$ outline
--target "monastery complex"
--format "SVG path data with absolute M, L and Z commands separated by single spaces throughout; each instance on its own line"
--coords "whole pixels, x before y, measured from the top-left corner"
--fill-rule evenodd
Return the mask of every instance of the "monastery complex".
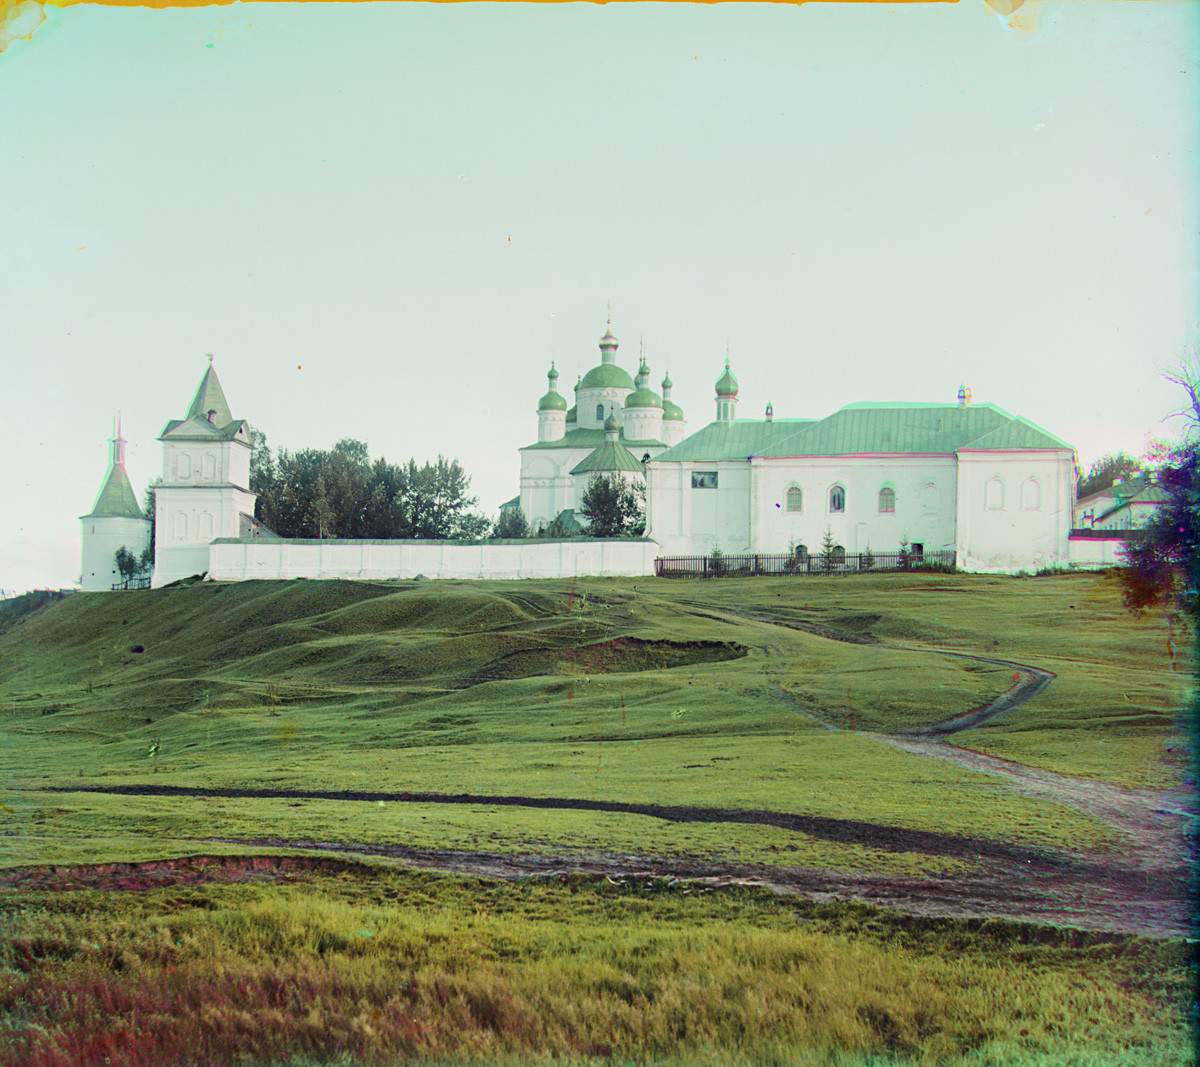
M 644 358 L 632 377 L 617 361 L 619 344 L 610 327 L 599 341 L 600 362 L 577 381 L 571 405 L 560 391 L 558 371 L 550 365 L 546 391 L 537 402 L 537 441 L 519 448 L 520 490 L 501 510 L 520 508 L 534 532 L 556 521 L 558 529 L 582 533 L 581 500 L 591 478 L 599 473 L 645 484 L 647 529 L 642 539 L 599 540 L 581 536 L 473 543 L 280 539 L 255 520 L 249 472 L 252 447 L 248 421 L 234 418 L 211 361 L 183 418 L 168 421 L 160 435 L 162 466 L 156 497 L 153 585 L 201 573 L 215 579 L 318 577 L 379 578 L 432 577 L 481 578 L 651 574 L 659 557 L 817 552 L 828 532 L 842 553 L 896 553 L 903 543 L 917 554 L 952 556 L 959 569 L 1000 572 L 1111 563 L 1121 534 L 1077 530 L 1075 450 L 1056 436 L 990 403 L 974 403 L 964 386 L 953 403 L 854 403 L 821 418 L 775 418 L 771 403 L 759 418 L 738 418 L 739 384 L 727 358 L 714 386 L 714 417 L 690 434 L 666 373 L 656 389 Z M 124 468 L 124 443 L 118 425 L 111 443 L 109 470 L 91 512 L 81 517 L 82 588 L 111 590 L 120 580 L 113 557 L 120 546 L 140 556 L 151 536 Z

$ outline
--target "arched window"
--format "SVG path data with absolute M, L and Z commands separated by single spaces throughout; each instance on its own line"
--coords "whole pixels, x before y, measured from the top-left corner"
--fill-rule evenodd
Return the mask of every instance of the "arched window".
M 177 478 L 188 478 L 191 473 L 191 463 L 190 456 L 185 453 L 180 453 L 177 458 Z
M 216 465 L 215 456 L 210 453 L 203 455 L 203 478 L 210 481 L 216 477 Z
M 177 539 L 186 539 L 188 535 L 188 522 L 187 515 L 181 511 L 177 513 L 175 524 L 175 535 Z
M 878 509 L 880 513 L 894 513 L 895 509 L 895 492 L 893 488 L 884 486 L 879 493 L 879 500 Z
M 596 418 L 598 422 L 603 422 L 605 418 L 604 413 L 604 408 L 603 404 L 597 404 L 596 411 Z
M 926 484 L 922 489 L 921 496 L 923 511 L 927 514 L 936 514 L 939 508 L 940 496 L 938 488 L 932 484 Z
M 830 512 L 840 513 L 845 511 L 845 488 L 839 485 L 835 485 L 830 492 L 830 501 L 829 508 Z
M 1040 509 L 1041 486 L 1039 480 L 1035 477 L 1031 476 L 1023 482 L 1021 490 L 1021 505 L 1023 509 L 1032 510 Z
M 994 476 L 985 483 L 984 502 L 985 509 L 992 510 L 1003 510 L 1005 501 L 1005 488 L 1003 480 L 996 476 Z
M 843 546 L 839 545 L 835 545 L 831 552 L 831 562 L 835 565 L 841 565 L 845 563 L 845 550 Z
M 793 486 L 787 489 L 786 496 L 786 509 L 790 512 L 802 512 L 802 492 L 799 487 Z

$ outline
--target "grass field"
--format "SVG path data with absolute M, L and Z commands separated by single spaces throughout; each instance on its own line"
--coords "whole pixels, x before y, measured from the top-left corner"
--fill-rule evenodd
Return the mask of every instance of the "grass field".
M 1020 796 L 994 777 L 895 750 L 862 735 L 927 725 L 986 704 L 1013 685 L 1011 668 L 938 654 L 962 651 L 1046 668 L 1058 679 L 1027 705 L 954 738 L 955 743 L 1048 769 L 1134 787 L 1173 789 L 1188 765 L 1176 718 L 1187 696 L 1188 644 L 1179 638 L 1172 666 L 1163 624 L 1126 615 L 1110 578 L 1086 575 L 1028 578 L 919 574 L 800 580 L 361 583 L 336 581 L 199 584 L 123 594 L 75 594 L 37 608 L 28 600 L 0 604 L 0 866 L 100 863 L 246 851 L 219 838 L 555 855 L 614 853 L 883 873 L 970 872 L 973 860 L 922 850 L 920 835 L 963 835 L 1026 847 L 1114 848 L 1116 832 L 1070 807 Z M 375 869 L 273 888 L 234 886 L 184 892 L 0 894 L 10 943 L 0 1050 L 13 1063 L 77 1063 L 86 1046 L 125 1063 L 158 1062 L 150 1048 L 210 1048 L 212 1058 L 376 1057 L 376 1062 L 560 1058 L 845 1064 L 905 1062 L 1186 1063 L 1181 947 L 1129 938 L 1093 943 L 1045 933 L 1054 952 L 1014 950 L 1012 933 L 867 911 L 811 914 L 812 905 L 736 892 L 684 896 L 600 885 L 513 887 Z M 621 811 L 474 803 L 473 796 L 762 811 L 912 830 L 913 847 L 892 847 L 745 821 L 689 821 Z M 467 795 L 452 803 L 305 798 L 128 796 L 67 789 L 151 785 Z M 140 1014 L 141 1046 L 129 1012 L 151 994 L 139 974 L 159 965 L 176 967 L 162 991 L 197 1029 L 186 1032 Z M 199 1010 L 197 989 L 215 1005 L 237 1002 L 239 981 L 276 1014 L 263 1026 Z M 882 645 L 828 639 L 830 628 Z M 412 972 L 406 993 L 384 976 Z M 1163 982 L 1145 982 L 1148 952 Z M 95 1021 L 107 1013 L 122 1041 Z M 19 948 L 43 936 L 45 952 Z

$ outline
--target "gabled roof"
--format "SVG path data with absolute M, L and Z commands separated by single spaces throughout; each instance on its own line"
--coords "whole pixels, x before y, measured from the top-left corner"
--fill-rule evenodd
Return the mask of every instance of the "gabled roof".
M 201 417 L 197 416 L 182 420 L 168 420 L 158 440 L 170 439 L 181 440 L 231 440 L 237 437 L 244 426 L 248 429 L 242 439 L 249 445 L 248 424 L 245 420 L 236 420 L 220 428 Z
M 250 444 L 248 423 L 244 420 L 234 420 L 214 368 L 210 363 L 205 373 L 187 411 L 185 418 L 181 420 L 168 420 L 158 440 L 170 438 L 178 440 L 232 440 L 240 436 L 244 444 Z M 213 413 L 210 420 L 209 412 Z
M 135 494 L 126 472 L 120 464 L 114 463 L 111 467 L 96 499 L 92 511 L 82 518 L 109 517 L 143 517 Z
M 799 419 L 795 420 L 724 420 L 711 423 L 663 453 L 655 460 L 690 461 L 744 460 L 753 455 L 761 455 L 776 442 L 793 436 L 814 420 Z
M 577 428 L 567 430 L 563 437 L 553 441 L 538 442 L 520 449 L 519 451 L 566 449 L 594 449 L 605 441 L 605 431 L 601 428 Z M 663 448 L 663 442 L 658 440 L 630 440 L 625 438 L 623 429 L 619 440 L 629 448 L 633 449 L 651 447 Z
M 1134 504 L 1161 504 L 1169 499 L 1169 495 L 1162 487 L 1147 480 L 1138 490 L 1125 494 L 1117 494 L 1114 505 L 1105 511 L 1094 520 L 1098 522 Z M 1122 487 L 1113 487 L 1118 489 Z
M 620 441 L 610 441 L 606 440 L 570 471 L 571 475 L 590 472 L 597 473 L 621 471 L 642 473 L 644 469 L 642 465 Z
M 790 436 L 752 454 L 770 457 L 851 455 L 867 453 L 890 454 L 924 453 L 949 454 L 966 449 L 1071 449 L 1066 443 L 1024 419 L 1018 418 L 994 405 L 861 403 L 849 405 L 823 419 L 814 421 Z

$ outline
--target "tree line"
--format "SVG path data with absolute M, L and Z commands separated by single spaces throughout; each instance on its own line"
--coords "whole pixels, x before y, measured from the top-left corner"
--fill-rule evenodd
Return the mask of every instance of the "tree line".
M 346 437 L 329 449 L 271 450 L 264 432 L 251 428 L 250 490 L 257 495 L 254 519 L 283 538 L 412 540 L 416 539 L 449 540 L 570 536 L 558 521 L 532 531 L 520 509 L 507 509 L 496 522 L 474 510 L 478 499 L 470 493 L 470 478 L 458 460 L 439 455 L 434 462 L 392 464 L 382 457 L 372 460 L 367 443 Z M 618 477 L 594 476 L 582 502 L 581 515 L 588 522 L 586 534 L 597 537 L 638 536 L 644 528 L 644 485 L 634 489 Z M 151 563 L 152 551 L 135 564 L 129 552 L 117 562 L 125 576 L 143 573 Z M 146 488 L 144 513 L 151 521 L 152 545 L 157 479 Z

